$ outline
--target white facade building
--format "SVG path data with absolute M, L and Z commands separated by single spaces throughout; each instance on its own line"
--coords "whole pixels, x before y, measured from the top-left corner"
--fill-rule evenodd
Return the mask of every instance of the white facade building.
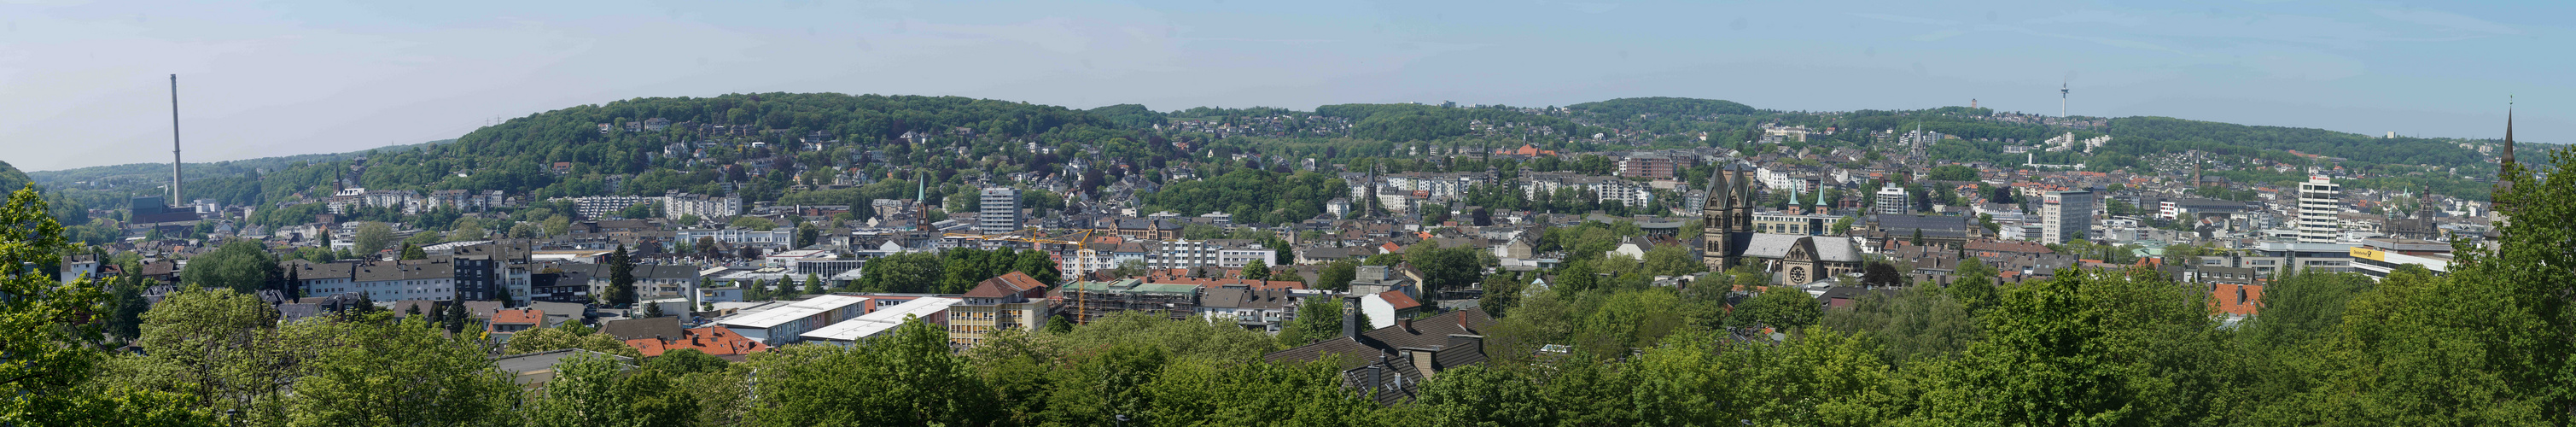
M 2300 243 L 2334 243 L 2338 238 L 2340 215 L 2343 210 L 2339 199 L 2340 185 L 2323 176 L 2312 176 L 2308 182 L 2299 183 L 2296 226 Z
M 685 216 L 694 215 L 703 219 L 715 220 L 734 216 L 742 210 L 742 202 L 738 196 L 716 197 L 705 195 L 679 193 L 673 191 L 658 199 L 663 203 L 666 219 L 676 220 Z
M 1874 213 L 1885 215 L 1900 215 L 1912 213 L 1910 195 L 1904 187 L 1895 185 L 1888 185 L 1883 187 L 1874 195 L 1875 204 Z
M 979 199 L 980 205 L 978 220 L 978 230 L 985 234 L 1005 234 L 1019 230 L 1020 222 L 1018 205 L 1019 193 L 1017 189 L 1006 187 L 994 187 L 981 190 Z

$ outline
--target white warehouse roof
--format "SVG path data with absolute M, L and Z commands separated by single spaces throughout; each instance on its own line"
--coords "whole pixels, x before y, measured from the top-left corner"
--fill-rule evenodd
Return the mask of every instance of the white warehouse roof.
M 878 311 L 802 334 L 803 338 L 815 340 L 851 341 L 885 332 L 901 325 L 908 316 L 927 316 L 947 309 L 954 305 L 962 303 L 963 299 L 953 298 L 925 297 L 889 307 L 881 307 Z
M 782 324 L 851 305 L 865 303 L 869 298 L 837 295 L 823 295 L 781 307 L 743 315 L 718 321 L 721 325 L 740 328 L 768 329 Z

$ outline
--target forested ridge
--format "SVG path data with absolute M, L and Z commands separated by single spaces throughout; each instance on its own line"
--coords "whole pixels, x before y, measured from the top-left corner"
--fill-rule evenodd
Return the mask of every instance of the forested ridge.
M 253 222 L 270 226 L 293 224 L 333 190 L 336 177 L 368 190 L 498 190 L 535 199 L 606 195 L 657 196 L 667 191 L 740 196 L 747 202 L 862 205 L 873 199 L 915 196 L 906 186 L 927 183 L 922 194 L 948 212 L 976 207 L 972 189 L 1012 175 L 1071 173 L 1068 165 L 1085 164 L 1079 175 L 1056 177 L 1073 188 L 1044 196 L 1083 197 L 1132 176 L 1174 190 L 1254 188 L 1288 197 L 1256 203 L 1220 197 L 1141 195 L 1151 209 L 1193 214 L 1222 210 L 1248 216 L 1246 222 L 1272 223 L 1308 219 L 1334 192 L 1316 190 L 1296 161 L 1316 158 L 1319 174 L 1335 169 L 1405 171 L 1516 170 L 1515 161 L 1492 163 L 1428 157 L 1429 153 L 1490 151 L 1524 145 L 1570 153 L 1656 148 L 1734 147 L 1761 135 L 1759 125 L 1807 126 L 1809 140 L 1783 142 L 1784 149 L 1851 148 L 1877 156 L 1906 150 L 1871 132 L 1920 129 L 1958 136 L 1926 147 L 1930 159 L 2016 165 L 2024 161 L 2140 171 L 2188 150 L 2209 153 L 2211 175 L 2258 183 L 2297 179 L 2272 169 L 2324 164 L 2288 151 L 2342 158 L 2346 169 L 2375 177 L 2345 182 L 2357 188 L 2426 189 L 2474 200 L 2486 199 L 2493 164 L 2453 139 L 2383 138 L 2312 129 L 2237 125 L 2153 117 L 2115 118 L 2099 129 L 2007 121 L 1990 109 L 1955 107 L 1900 111 L 1811 112 L 1764 110 L 1729 101 L 1666 97 L 1613 99 L 1556 108 L 1406 104 L 1337 104 L 1306 111 L 1272 107 L 1184 109 L 1162 113 L 1134 103 L 1081 110 L 1009 101 L 955 97 L 766 93 L 702 97 L 641 98 L 541 112 L 478 129 L 456 139 L 351 153 L 292 156 L 189 165 L 189 198 L 278 211 Z M 60 209 L 122 208 L 130 197 L 163 194 L 162 167 L 143 163 L 31 173 Z M 2070 133 L 2079 138 L 2112 135 L 2112 142 L 2092 152 L 2003 153 L 2008 140 L 2023 145 Z M 1185 165 L 1194 177 L 1224 181 L 1238 168 L 1271 171 L 1261 186 L 1165 179 Z M 76 227 L 75 240 L 97 242 L 107 234 L 99 219 L 65 212 L 56 217 Z M 854 177 L 864 185 L 855 188 L 800 191 Z M 1063 201 L 1029 199 L 1030 208 Z M 649 119 L 668 128 L 643 127 Z

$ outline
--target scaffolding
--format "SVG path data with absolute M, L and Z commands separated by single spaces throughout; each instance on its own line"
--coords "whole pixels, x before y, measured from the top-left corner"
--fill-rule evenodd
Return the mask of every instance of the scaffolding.
M 1061 295 L 1073 309 L 1067 317 L 1078 324 L 1088 324 L 1097 319 L 1125 311 L 1143 311 L 1157 313 L 1172 319 L 1184 319 L 1196 314 L 1198 307 L 1199 286 L 1184 284 L 1146 283 L 1133 278 L 1109 282 L 1078 282 L 1064 286 Z

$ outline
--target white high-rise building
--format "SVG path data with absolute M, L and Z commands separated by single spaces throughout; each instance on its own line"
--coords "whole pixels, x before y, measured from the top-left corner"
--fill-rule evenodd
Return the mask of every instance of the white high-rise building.
M 1899 215 L 1912 213 L 1912 205 L 1909 192 L 1903 187 L 1896 185 L 1888 185 L 1881 188 L 1875 195 L 1875 204 L 1874 213 L 1886 215 Z
M 2334 243 L 2339 235 L 2340 213 L 2344 210 L 2339 199 L 2340 185 L 2323 176 L 2312 176 L 2308 182 L 2299 183 L 2296 227 L 2299 233 L 2299 243 Z
M 1019 230 L 1020 224 L 1018 204 L 1019 191 L 1009 187 L 994 187 L 983 189 L 980 194 L 980 214 L 978 218 L 978 229 L 986 234 L 1004 234 Z
M 2042 242 L 2049 244 L 2062 244 L 2075 240 L 2092 238 L 2088 235 L 2092 221 L 2095 202 L 2093 193 L 2086 191 L 2066 191 L 2047 194 L 2044 201 L 2042 223 Z

